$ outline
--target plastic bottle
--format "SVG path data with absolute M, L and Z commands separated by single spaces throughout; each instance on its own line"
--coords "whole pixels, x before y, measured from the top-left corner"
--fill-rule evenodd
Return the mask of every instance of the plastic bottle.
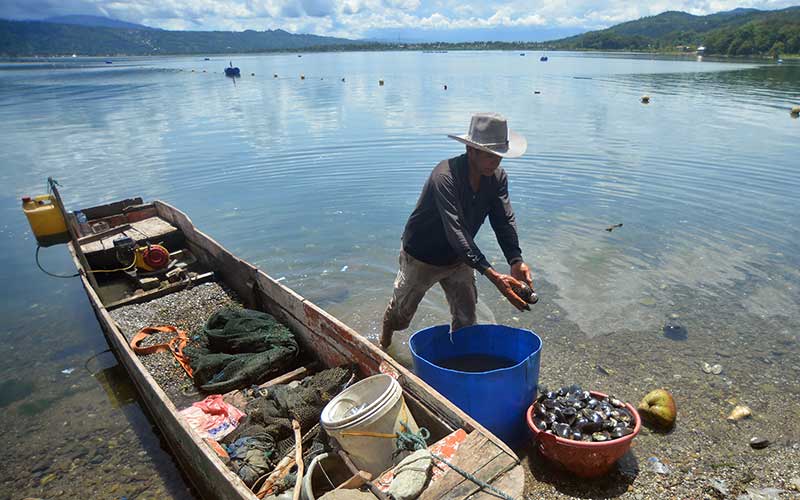
M 80 211 L 76 211 L 75 214 L 76 220 L 79 226 L 81 233 L 84 235 L 91 233 L 91 229 L 88 223 L 88 219 L 84 213 Z

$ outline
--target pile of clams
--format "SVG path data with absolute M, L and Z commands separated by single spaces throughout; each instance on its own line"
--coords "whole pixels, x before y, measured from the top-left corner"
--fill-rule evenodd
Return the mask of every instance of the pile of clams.
M 541 431 L 566 439 L 581 441 L 603 442 L 624 437 L 634 432 L 635 418 L 627 408 L 624 402 L 612 396 L 596 397 L 576 384 L 553 391 L 542 388 L 533 406 L 533 424 Z

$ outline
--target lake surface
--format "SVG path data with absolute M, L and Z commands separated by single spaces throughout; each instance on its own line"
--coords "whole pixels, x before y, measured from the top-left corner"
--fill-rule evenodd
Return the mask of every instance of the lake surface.
M 618 358 L 634 360 L 652 344 L 665 342 L 664 367 L 680 366 L 702 378 L 701 362 L 723 362 L 720 391 L 743 392 L 761 386 L 766 422 L 777 422 L 782 411 L 798 412 L 798 333 L 800 329 L 800 120 L 790 118 L 789 108 L 800 103 L 800 66 L 555 53 L 543 64 L 536 53 L 500 52 L 398 53 L 341 53 L 162 58 L 66 59 L 0 63 L 0 280 L 4 286 L 0 303 L 0 407 L 7 440 L 0 454 L 4 469 L 0 498 L 26 496 L 184 498 L 192 495 L 137 400 L 131 384 L 110 353 L 78 280 L 46 277 L 34 264 L 35 243 L 20 208 L 19 197 L 44 193 L 48 175 L 57 179 L 69 210 L 134 196 L 163 199 L 184 210 L 203 231 L 375 341 L 392 286 L 403 226 L 429 173 L 438 161 L 460 154 L 464 148 L 445 134 L 466 132 L 471 113 L 496 110 L 507 116 L 511 127 L 528 138 L 528 152 L 523 158 L 504 160 L 524 255 L 533 271 L 540 302 L 528 313 L 517 313 L 486 280 L 479 279 L 479 320 L 533 328 L 545 339 L 542 376 L 553 385 L 585 380 L 560 380 L 554 351 L 592 352 L 613 345 Z M 429 292 L 408 332 L 398 333 L 391 353 L 408 365 L 407 333 L 450 320 L 442 291 Z M 42 249 L 41 262 L 51 272 L 74 273 L 65 247 Z M 507 268 L 488 223 L 476 241 L 503 273 Z M 231 59 L 244 76 L 234 82 L 221 74 Z M 685 340 L 664 339 L 671 322 L 686 330 Z M 771 373 L 767 390 L 752 374 Z M 672 371 L 652 384 L 675 383 Z M 787 435 L 797 440 L 797 425 Z

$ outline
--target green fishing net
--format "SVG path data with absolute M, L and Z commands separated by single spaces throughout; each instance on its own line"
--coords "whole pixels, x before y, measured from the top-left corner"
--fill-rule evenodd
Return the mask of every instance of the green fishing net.
M 287 371 L 296 360 L 299 348 L 293 333 L 269 314 L 247 309 L 229 307 L 222 309 L 210 317 L 205 326 L 195 333 L 199 338 L 195 346 L 186 348 L 185 352 L 190 359 L 195 385 L 207 393 L 223 393 L 251 386 L 265 381 Z
M 281 459 L 291 453 L 295 446 L 292 419 L 297 420 L 301 426 L 301 434 L 312 442 L 303 445 L 304 463 L 309 463 L 314 456 L 329 449 L 325 432 L 317 432 L 320 416 L 325 405 L 333 399 L 351 379 L 352 371 L 338 366 L 305 378 L 302 382 L 270 387 L 266 394 L 252 399 L 244 409 L 246 416 L 235 430 L 222 440 L 231 454 L 231 467 L 249 487 L 261 476 L 271 471 Z

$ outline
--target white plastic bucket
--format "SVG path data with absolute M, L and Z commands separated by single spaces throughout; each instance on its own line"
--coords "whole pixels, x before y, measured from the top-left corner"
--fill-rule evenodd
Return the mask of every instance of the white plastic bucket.
M 335 488 L 350 478 L 352 474 L 338 455 L 326 453 L 322 453 L 314 458 L 307 467 L 307 470 L 302 480 L 302 486 L 301 491 L 303 500 L 315 500 Z
M 327 404 L 322 411 L 321 420 L 323 427 L 332 429 L 345 426 L 361 418 L 371 412 L 393 394 L 400 386 L 391 376 L 380 374 L 369 377 L 354 384 L 343 391 Z
M 343 450 L 347 452 L 355 465 L 359 468 L 376 476 L 393 466 L 392 456 L 396 448 L 396 436 L 399 431 L 418 432 L 418 427 L 405 403 L 400 385 L 391 376 L 380 374 L 366 379 L 352 386 L 341 393 L 322 410 L 321 422 L 328 435 L 337 441 Z M 360 406 L 365 406 L 358 411 L 352 411 Z

